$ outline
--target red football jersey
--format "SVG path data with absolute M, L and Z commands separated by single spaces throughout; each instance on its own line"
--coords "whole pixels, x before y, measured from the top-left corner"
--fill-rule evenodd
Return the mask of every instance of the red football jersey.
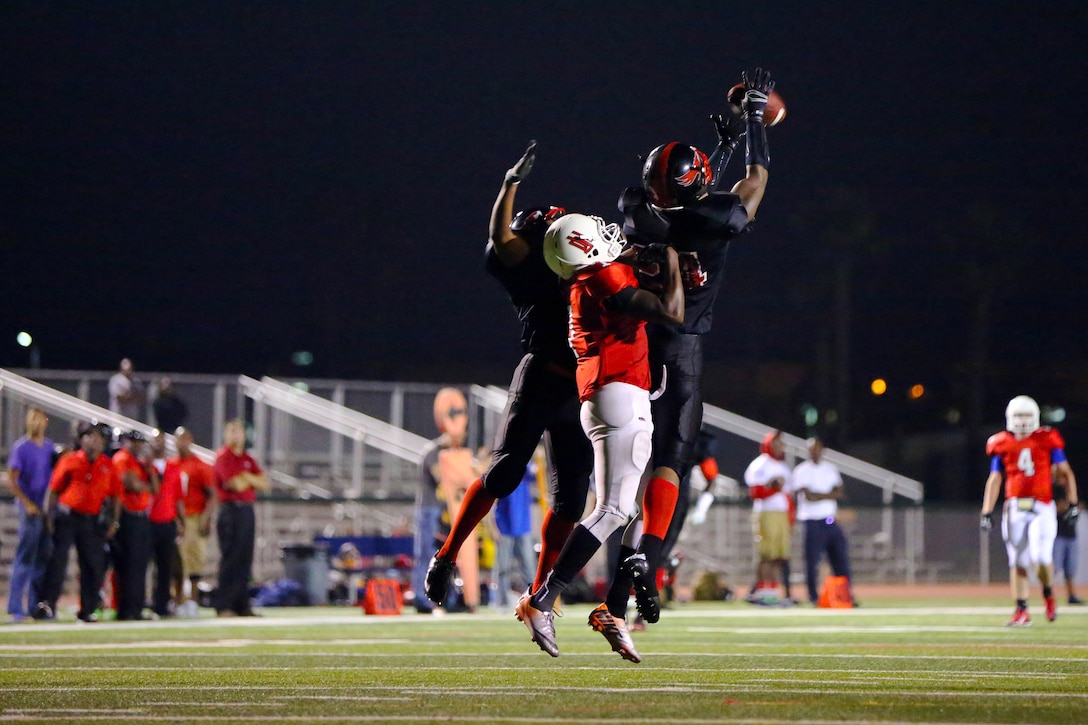
M 581 401 L 585 401 L 604 385 L 613 382 L 625 382 L 649 391 L 650 385 L 650 373 L 645 322 L 637 318 L 605 309 L 604 301 L 627 287 L 639 287 L 632 268 L 620 262 L 584 269 L 572 282 L 570 293 L 570 344 L 577 357 L 576 379 Z
M 988 455 L 1001 457 L 1006 473 L 1005 498 L 1032 497 L 1044 504 L 1052 501 L 1051 458 L 1052 451 L 1064 449 L 1064 441 L 1057 430 L 1045 426 L 1039 428 L 1026 438 L 1019 440 L 1012 434 L 1006 431 L 993 435 L 988 439 L 986 447 Z
M 115 453 L 112 460 L 119 479 L 127 471 L 131 471 L 140 480 L 146 484 L 150 483 L 150 477 L 147 467 L 127 450 L 123 449 Z M 123 508 L 128 511 L 139 513 L 148 511 L 151 506 L 151 491 L 131 492 L 124 490 L 121 499 Z

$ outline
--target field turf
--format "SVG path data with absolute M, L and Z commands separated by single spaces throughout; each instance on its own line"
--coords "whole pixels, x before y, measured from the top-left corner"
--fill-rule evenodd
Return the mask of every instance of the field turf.
M 856 610 L 774 609 L 739 603 L 696 603 L 666 609 L 659 623 L 633 635 L 644 661 L 637 665 L 622 660 L 586 624 L 589 605 L 568 606 L 556 625 L 562 656 L 553 660 L 531 643 L 526 629 L 509 613 L 486 612 L 472 615 L 373 617 L 348 608 L 266 609 L 263 618 L 84 624 L 57 622 L 0 626 L 0 720 L 21 722 L 388 723 L 655 723 L 778 722 L 1088 723 L 1088 608 L 1062 607 L 1057 622 L 1047 623 L 1036 594 L 1031 628 L 1006 628 L 1011 608 L 1004 599 L 870 599 Z

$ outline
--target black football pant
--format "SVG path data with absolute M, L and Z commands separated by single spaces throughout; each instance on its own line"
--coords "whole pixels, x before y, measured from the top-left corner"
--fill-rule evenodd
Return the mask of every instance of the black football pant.
M 581 426 L 579 401 L 573 373 L 558 368 L 556 364 L 539 355 L 527 353 L 514 372 L 502 423 L 496 434 L 490 465 L 482 477 L 484 491 L 496 498 L 503 498 L 511 494 L 521 482 L 528 464 L 542 436 L 546 433 L 545 443 L 553 465 L 549 473 L 551 508 L 556 515 L 567 521 L 580 521 L 586 506 L 590 475 L 593 470 L 593 449 Z
M 650 362 L 655 381 L 663 365 L 665 369 L 665 391 L 651 404 L 654 425 L 653 444 L 653 467 L 670 467 L 681 479 L 690 471 L 702 423 L 703 405 L 701 386 L 703 363 L 702 337 L 698 335 L 686 335 L 661 325 L 648 326 Z
M 110 545 L 112 561 L 117 580 L 118 594 L 117 619 L 122 620 L 141 619 L 146 597 L 146 575 L 150 554 L 150 522 L 147 515 L 140 515 L 122 509 L 120 520 L 120 526 L 114 540 Z
M 151 555 L 155 565 L 155 576 L 152 600 L 152 608 L 155 613 L 161 616 L 169 615 L 169 605 L 175 562 L 178 555 L 178 550 L 176 542 L 177 528 L 176 522 L 172 520 L 164 523 L 150 522 L 150 541 Z
M 218 612 L 231 611 L 237 614 L 250 612 L 249 591 L 255 543 L 255 517 L 253 503 L 226 502 L 220 505 L 217 522 L 217 532 L 221 554 L 217 585 L 212 605 Z
M 821 519 L 803 521 L 803 532 L 806 578 L 810 602 L 816 602 L 819 596 L 818 585 L 818 566 L 822 555 L 826 552 L 833 575 L 851 578 L 846 537 L 836 522 Z
M 70 549 L 75 545 L 80 573 L 79 579 L 80 591 L 80 616 L 91 615 L 98 606 L 100 589 L 105 569 L 105 538 L 96 516 L 74 513 L 59 513 L 55 515 L 53 537 L 53 555 L 47 567 L 40 595 L 42 601 L 46 603 L 56 612 L 56 607 L 66 575 Z

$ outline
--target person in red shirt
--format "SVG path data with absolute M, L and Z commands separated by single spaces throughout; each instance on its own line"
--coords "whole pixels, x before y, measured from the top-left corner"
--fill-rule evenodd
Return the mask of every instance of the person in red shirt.
M 124 492 L 121 498 L 120 530 L 110 546 L 112 561 L 117 578 L 117 621 L 144 620 L 143 610 L 146 597 L 147 568 L 150 560 L 151 532 L 149 516 L 153 495 L 157 494 L 160 486 L 160 476 L 151 464 L 151 458 L 146 439 L 139 431 L 129 431 L 121 435 L 122 447 L 113 457 L 113 464 L 121 480 Z
M 156 454 L 156 470 L 164 463 L 159 489 L 151 498 L 151 505 L 148 516 L 150 524 L 150 555 L 155 564 L 156 575 L 152 595 L 152 611 L 159 617 L 172 616 L 170 591 L 174 576 L 175 561 L 178 557 L 177 539 L 184 529 L 184 504 L 182 500 L 182 488 L 180 471 L 174 460 L 165 461 L 158 456 L 165 456 L 165 439 L 161 433 L 152 440 L 152 449 Z
M 66 575 L 70 549 L 75 544 L 80 571 L 80 607 L 77 619 L 90 623 L 98 621 L 95 612 L 99 603 L 99 593 L 105 568 L 105 542 L 113 538 L 119 528 L 120 501 L 123 491 L 121 482 L 109 458 L 103 455 L 105 439 L 98 427 L 91 423 L 82 423 L 76 432 L 79 450 L 62 456 L 54 469 L 43 511 L 47 529 L 52 532 L 54 548 L 43 582 L 40 601 L 33 612 L 36 619 L 51 619 L 55 617 L 57 603 Z M 105 528 L 100 524 L 99 517 L 104 508 L 109 514 Z
M 253 507 L 257 491 L 269 490 L 268 480 L 255 460 L 246 451 L 246 434 L 243 420 L 235 419 L 227 423 L 224 430 L 225 445 L 218 451 L 214 465 L 214 470 L 220 504 L 217 522 L 217 532 L 221 554 L 217 584 L 213 600 L 218 616 L 255 616 L 250 605 L 248 589 L 251 576 L 255 539 L 255 519 Z
M 1052 589 L 1054 541 L 1057 533 L 1057 515 L 1052 493 L 1052 466 L 1067 484 L 1070 507 L 1064 515 L 1074 523 L 1078 514 L 1075 477 L 1064 453 L 1064 441 L 1057 430 L 1040 424 L 1040 410 L 1036 401 L 1023 394 L 1012 399 L 1006 409 L 1006 430 L 990 437 L 985 448 L 991 459 L 991 471 L 986 482 L 981 521 L 982 531 L 993 529 L 993 511 L 1000 493 L 1003 474 L 1005 481 L 1005 501 L 1002 520 L 1002 533 L 1009 559 L 1011 591 L 1017 605 L 1008 626 L 1031 626 L 1027 606 L 1030 567 L 1036 571 L 1042 586 L 1047 620 L 1054 621 L 1057 615 Z
M 581 423 L 594 448 L 596 500 L 594 510 L 575 527 L 540 589 L 520 600 L 515 611 L 542 650 L 558 657 L 552 611 L 557 598 L 616 529 L 629 523 L 636 512 L 641 481 L 651 455 L 653 426 L 650 407 L 650 376 L 645 321 L 677 324 L 683 321 L 684 296 L 675 249 L 663 248 L 663 261 L 667 264 L 666 285 L 661 297 L 639 287 L 632 267 L 617 262 L 626 242 L 617 225 L 606 225 L 601 218 L 572 213 L 551 224 L 545 236 L 544 253 L 548 265 L 562 278 L 570 281 L 569 341 L 577 357 L 576 380 L 581 402 Z M 633 662 L 641 661 L 622 617 L 614 617 L 604 603 L 591 612 L 588 624 L 606 637 L 615 652 Z
M 180 545 L 180 552 L 183 572 L 189 583 L 188 593 L 183 586 L 178 613 L 184 616 L 197 616 L 195 596 L 204 573 L 207 545 L 216 506 L 216 480 L 213 468 L 191 452 L 194 441 L 192 432 L 182 426 L 175 431 L 177 456 L 168 461 L 168 465 L 177 469 L 181 488 L 181 498 L 184 509 L 183 532 Z

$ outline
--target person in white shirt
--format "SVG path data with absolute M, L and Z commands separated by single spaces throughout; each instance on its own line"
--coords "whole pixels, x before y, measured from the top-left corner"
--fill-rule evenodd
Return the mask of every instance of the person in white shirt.
M 789 561 L 791 528 L 789 517 L 792 472 L 784 460 L 785 447 L 780 430 L 772 430 L 764 438 L 760 448 L 761 454 L 749 464 L 743 476 L 753 503 L 753 525 L 759 556 L 756 587 L 749 601 L 772 605 L 777 599 L 777 579 Z M 789 594 L 787 589 L 785 600 L 789 600 Z
M 836 521 L 838 501 L 843 497 L 843 481 L 835 465 L 822 459 L 824 447 L 819 438 L 810 438 L 807 442 L 810 459 L 799 464 L 793 471 L 794 490 L 797 495 L 797 520 L 802 521 L 806 578 L 809 600 L 815 605 L 818 599 L 818 568 L 821 557 L 826 553 L 833 575 L 851 578 L 847 542 L 844 534 Z

